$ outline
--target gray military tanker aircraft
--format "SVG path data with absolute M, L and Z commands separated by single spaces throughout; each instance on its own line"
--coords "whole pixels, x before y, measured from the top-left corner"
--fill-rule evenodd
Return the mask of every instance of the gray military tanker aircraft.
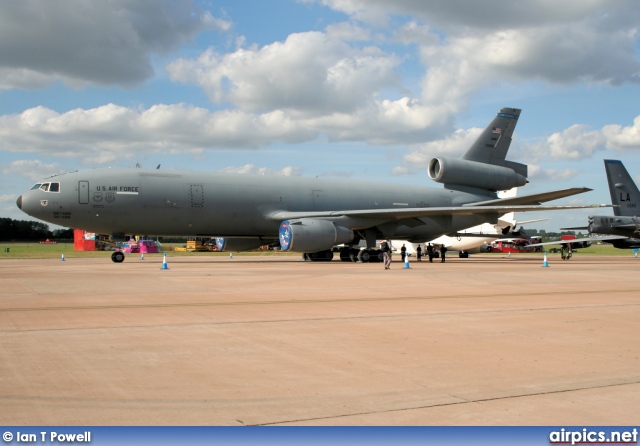
M 240 174 L 105 168 L 61 174 L 38 183 L 18 198 L 17 205 L 25 213 L 50 223 L 110 235 L 115 239 L 134 234 L 173 236 L 225 237 L 219 243 L 223 249 L 234 251 L 250 250 L 266 244 L 279 244 L 283 250 L 304 253 L 311 260 L 329 260 L 333 257 L 332 246 L 346 244 L 340 256 L 347 259 L 361 240 L 366 241 L 367 249 L 375 249 L 377 239 L 401 239 L 413 242 L 422 242 L 487 222 L 495 223 L 500 216 L 508 212 L 563 210 L 598 206 L 539 206 L 544 202 L 592 190 L 587 188 L 574 188 L 506 199 L 497 199 L 497 192 L 527 184 L 527 165 L 505 160 L 520 113 L 519 109 L 503 108 L 460 160 L 442 157 L 432 159 L 427 168 L 431 179 L 444 185 L 444 190 L 394 184 L 322 178 L 256 176 Z M 111 258 L 115 262 L 123 262 L 124 254 L 116 251 Z
M 614 216 L 602 215 L 588 216 L 588 226 L 567 228 L 560 228 L 564 230 L 586 230 L 591 234 L 599 234 L 586 238 L 571 240 L 570 244 L 572 248 L 580 247 L 580 243 L 586 243 L 594 241 L 603 241 L 621 249 L 640 248 L 640 223 L 637 216 L 640 205 L 640 191 L 620 160 L 604 160 L 605 169 L 614 211 Z M 530 246 L 537 246 L 557 244 L 567 244 L 567 241 L 559 241 L 542 243 Z

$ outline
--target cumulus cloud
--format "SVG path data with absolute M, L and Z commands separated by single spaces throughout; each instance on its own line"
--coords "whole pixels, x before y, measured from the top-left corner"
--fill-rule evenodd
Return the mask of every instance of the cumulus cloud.
M 277 111 L 257 115 L 225 110 L 215 112 L 182 104 L 153 106 L 146 110 L 139 110 L 110 104 L 92 109 L 77 109 L 64 113 L 59 113 L 44 107 L 29 109 L 20 114 L 0 116 L 0 150 L 39 153 L 61 157 L 77 157 L 81 154 L 85 162 L 104 163 L 119 158 L 131 159 L 136 153 L 198 153 L 210 148 L 255 147 L 266 145 L 274 141 L 299 142 L 312 139 L 316 134 L 297 125 L 281 112 Z
M 261 48 L 239 49 L 232 53 L 220 54 L 211 48 L 195 59 L 180 59 L 168 64 L 167 69 L 173 80 L 201 85 L 214 103 L 230 102 L 241 110 L 258 111 L 268 109 L 281 109 L 294 110 L 302 114 L 312 114 L 336 112 L 350 112 L 374 98 L 376 93 L 382 89 L 398 87 L 400 83 L 394 69 L 400 62 L 397 57 L 384 53 L 376 48 L 355 48 L 330 34 L 319 32 L 290 34 L 285 41 L 272 43 Z
M 604 149 L 605 139 L 601 131 L 591 131 L 588 126 L 577 124 L 568 128 L 561 132 L 555 133 L 548 137 L 545 144 L 548 153 L 551 159 L 558 160 L 577 159 L 590 158 L 595 151 Z
M 578 175 L 578 169 L 544 169 L 540 166 L 535 164 L 528 164 L 528 179 L 534 181 L 537 183 L 563 181 L 570 180 Z
M 17 1 L 0 2 L 0 88 L 40 88 L 57 79 L 61 79 L 70 84 L 81 85 L 86 83 L 132 85 L 142 82 L 154 74 L 150 59 L 153 54 L 165 54 L 192 40 L 197 33 L 207 29 L 228 30 L 230 23 L 212 16 L 209 12 L 200 10 L 194 6 L 192 0 L 141 0 L 133 2 L 125 0 L 106 0 L 98 2 L 87 2 L 83 0 L 62 0 L 53 2 L 45 0 L 23 0 Z
M 381 27 L 392 17 L 402 17 L 408 15 L 413 18 L 394 33 L 394 39 L 405 44 L 418 44 L 425 71 L 421 85 L 421 98 L 425 106 L 443 106 L 448 103 L 451 113 L 464 109 L 471 94 L 498 81 L 517 82 L 543 80 L 548 82 L 564 84 L 587 82 L 615 85 L 640 82 L 640 64 L 636 50 L 639 31 L 640 13 L 635 2 L 628 0 L 613 3 L 606 0 L 581 1 L 571 0 L 560 4 L 547 0 L 534 0 L 525 3 L 490 0 L 486 2 L 455 0 L 451 2 L 402 0 L 391 2 L 379 0 L 316 0 L 320 3 L 349 15 L 353 19 Z
M 377 144 L 383 144 L 402 137 L 420 140 L 425 131 L 423 124 L 431 118 L 428 112 L 418 106 L 402 100 L 397 102 L 389 101 L 373 105 L 370 109 L 350 115 L 335 114 L 318 118 L 300 119 L 281 109 L 260 114 L 231 110 L 213 111 L 183 104 L 156 105 L 144 110 L 109 104 L 91 109 L 76 109 L 61 113 L 42 106 L 32 108 L 18 114 L 0 116 L 0 149 L 7 152 L 38 153 L 48 156 L 77 159 L 90 164 L 104 164 L 119 159 L 131 159 L 145 153 L 188 154 L 202 154 L 205 150 L 225 148 L 257 148 L 277 142 L 300 143 L 313 140 L 324 134 L 331 140 L 362 140 Z M 366 130 L 372 121 L 377 121 L 378 127 Z
M 428 142 L 424 144 L 414 145 L 409 148 L 409 152 L 405 155 L 403 161 L 406 166 L 410 166 L 414 168 L 427 168 L 430 160 L 435 157 L 443 155 L 450 157 L 459 157 L 473 144 L 483 131 L 481 128 L 473 128 L 465 130 L 460 129 L 443 139 Z
M 554 133 L 542 141 L 524 144 L 522 154 L 535 161 L 544 159 L 557 160 L 578 160 L 592 157 L 596 152 L 606 150 L 621 152 L 628 151 L 640 151 L 640 115 L 633 120 L 633 124 L 628 126 L 614 125 L 606 125 L 599 129 L 594 130 L 584 124 L 575 124 L 560 132 Z
M 608 125 L 602 128 L 602 133 L 607 142 L 607 148 L 611 150 L 623 151 L 632 150 L 640 150 L 640 115 L 634 119 L 632 126 Z

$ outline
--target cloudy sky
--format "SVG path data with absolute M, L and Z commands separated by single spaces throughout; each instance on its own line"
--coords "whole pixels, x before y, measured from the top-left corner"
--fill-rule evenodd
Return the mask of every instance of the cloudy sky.
M 205 0 L 56 0 L 4 0 L 0 7 L 0 217 L 27 219 L 16 207 L 14 200 L 37 180 L 56 173 L 99 167 L 149 167 L 287 175 L 360 178 L 441 188 L 427 177 L 426 165 L 434 155 L 460 156 L 501 107 L 523 108 L 508 158 L 529 165 L 530 181 L 521 194 L 578 186 L 588 186 L 595 190 L 562 203 L 610 203 L 602 159 L 621 159 L 640 185 L 640 8 L 636 0 L 530 0 L 524 3 L 505 0 L 270 0 L 225 1 Z M 549 214 L 552 220 L 534 226 L 546 230 L 585 224 L 588 211 Z M 537 214 L 519 214 L 520 219 L 539 218 Z

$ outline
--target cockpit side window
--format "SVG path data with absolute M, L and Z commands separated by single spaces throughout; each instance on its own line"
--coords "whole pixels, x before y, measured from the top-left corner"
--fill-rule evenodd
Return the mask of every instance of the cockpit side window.
M 34 189 L 38 189 L 42 190 L 46 192 L 60 192 L 60 183 L 54 182 L 56 183 L 45 183 L 37 184 L 32 187 L 32 191 Z
M 30 189 L 32 190 L 39 189 L 41 185 L 41 183 L 37 183 Z

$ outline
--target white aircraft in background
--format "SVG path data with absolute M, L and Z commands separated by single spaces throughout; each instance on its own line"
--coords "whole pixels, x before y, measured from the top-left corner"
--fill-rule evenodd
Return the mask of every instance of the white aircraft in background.
M 511 212 L 506 214 L 499 218 L 496 224 L 486 223 L 463 230 L 458 232 L 454 235 L 444 235 L 428 242 L 437 247 L 436 252 L 442 243 L 446 246 L 448 251 L 457 251 L 460 257 L 468 257 L 468 253 L 479 252 L 491 252 L 491 242 L 507 237 L 516 238 L 522 237 L 522 225 L 540 221 L 548 220 L 548 218 L 518 222 L 515 218 L 515 213 Z M 403 244 L 406 248 L 406 252 L 411 255 L 415 255 L 418 246 L 422 247 L 423 253 L 426 257 L 425 244 L 417 243 L 412 243 L 402 240 L 393 240 L 391 242 L 394 252 L 399 252 Z M 497 194 L 501 198 L 515 198 L 517 193 L 517 187 L 506 191 L 502 191 Z M 521 229 L 516 229 L 519 224 Z

